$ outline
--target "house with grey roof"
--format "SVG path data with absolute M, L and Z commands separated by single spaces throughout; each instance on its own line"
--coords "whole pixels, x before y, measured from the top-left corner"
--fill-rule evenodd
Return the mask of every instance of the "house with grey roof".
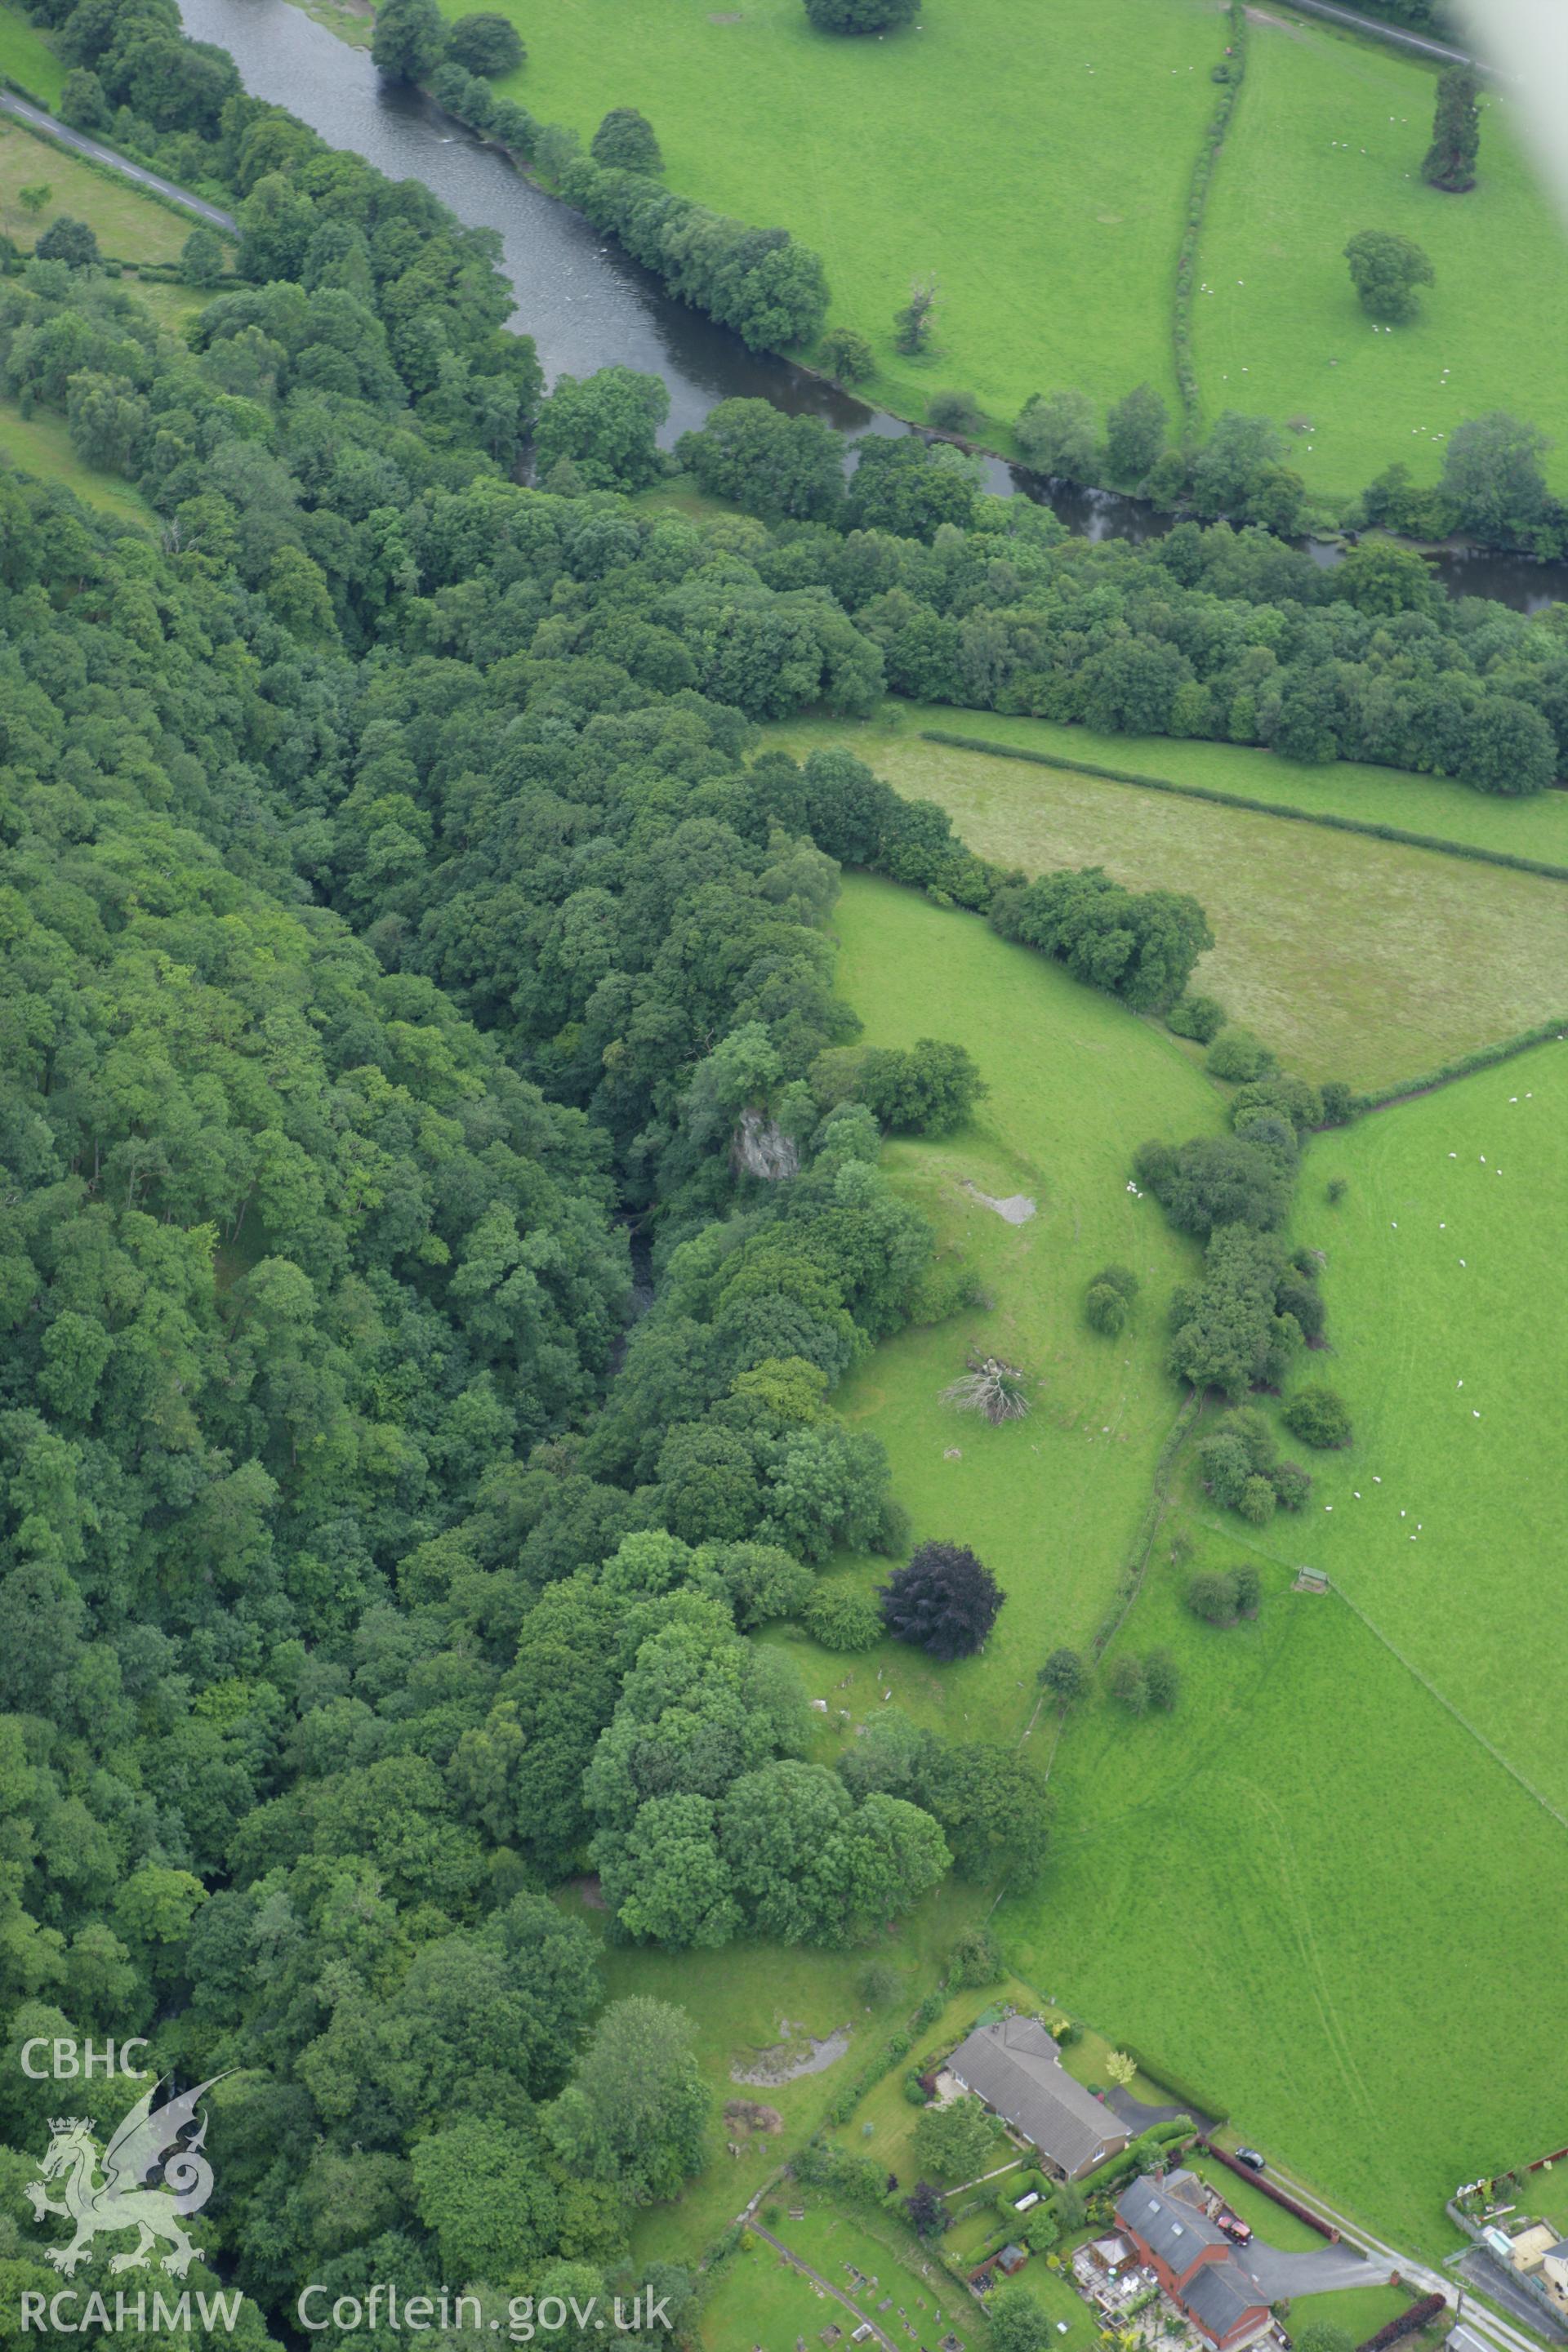
M 1055 2041 L 1038 2019 L 1012 2016 L 973 2031 L 948 2059 L 946 2071 L 1034 2146 L 1046 2168 L 1062 2179 L 1078 2179 L 1126 2146 L 1130 2134 L 1118 2116 L 1064 2072 Z
M 1241 2352 L 1268 2332 L 1272 2316 L 1259 2288 L 1237 2262 L 1223 2232 L 1203 2210 L 1181 2192 L 1193 2176 L 1177 2172 L 1168 2180 L 1142 2177 L 1129 2183 L 1115 2201 L 1116 2221 L 1158 2283 L 1215 2352 Z

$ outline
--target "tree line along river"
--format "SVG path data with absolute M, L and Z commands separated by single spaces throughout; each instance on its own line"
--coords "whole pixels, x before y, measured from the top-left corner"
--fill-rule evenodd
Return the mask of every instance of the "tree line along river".
M 912 428 L 781 357 L 750 352 L 731 332 L 668 296 L 652 275 L 415 90 L 383 83 L 365 49 L 349 47 L 289 0 L 179 0 L 186 32 L 230 51 L 247 90 L 288 108 L 333 145 L 356 152 L 393 179 L 419 178 L 463 220 L 500 233 L 505 270 L 516 292 L 515 324 L 533 337 L 547 380 L 620 363 L 663 377 L 671 396 L 665 442 L 693 427 L 723 398 L 764 397 L 789 413 L 816 415 L 848 437 L 869 432 L 900 436 Z M 987 489 L 1027 495 L 1050 505 L 1068 527 L 1094 538 L 1145 539 L 1168 529 L 1170 519 L 1138 499 L 1049 482 L 993 457 L 984 459 Z M 1454 593 L 1488 595 L 1527 612 L 1568 596 L 1568 565 L 1482 552 L 1449 551 L 1436 558 L 1435 570 Z M 1312 552 L 1326 564 L 1339 561 L 1338 548 L 1314 543 Z

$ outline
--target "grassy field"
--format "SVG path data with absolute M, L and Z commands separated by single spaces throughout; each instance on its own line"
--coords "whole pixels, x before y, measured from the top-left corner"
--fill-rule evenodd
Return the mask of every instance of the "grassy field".
M 930 1034 L 965 1044 L 992 1088 L 970 1128 L 941 1141 L 898 1140 L 883 1155 L 889 1172 L 973 1265 L 994 1306 L 900 1336 L 839 1391 L 841 1410 L 881 1436 L 893 1458 L 895 1489 L 911 1514 L 916 1538 L 954 1536 L 973 1545 L 1009 1592 L 985 1655 L 939 1671 L 892 1644 L 859 1662 L 820 1654 L 824 1693 L 858 1712 L 879 1703 L 879 1689 L 959 1737 L 1021 1730 L 1036 1702 L 1036 1668 L 1056 1643 L 1085 1641 L 1105 1612 L 1148 1497 L 1155 1459 L 1174 1417 L 1179 1397 L 1160 1369 L 1163 1335 L 1152 1302 L 1191 1266 L 1190 1253 L 1126 1187 L 1129 1152 L 1147 1132 L 1194 1132 L 1219 1124 L 1218 1097 L 1174 1042 L 1029 952 L 1001 941 L 975 918 L 941 909 L 891 884 L 849 877 L 838 908 L 840 991 L 863 1016 L 868 1042 L 903 1045 Z M 1037 1381 L 1029 1419 L 997 1430 L 939 1403 L 939 1391 L 962 1370 L 967 1348 L 981 1341 L 1023 1365 Z M 1110 1260 L 1131 1265 L 1150 1296 L 1121 1341 L 1101 1339 L 1084 1326 L 1081 1300 L 1091 1275 Z M 994 1199 L 1034 1198 L 1038 1213 L 1012 1226 L 964 1188 L 966 1181 Z
M 195 222 L 139 193 L 133 185 L 37 137 L 15 121 L 0 120 L 0 226 L 26 251 L 54 218 L 64 213 L 89 224 L 104 255 L 124 260 L 168 262 L 176 259 Z M 51 191 L 50 200 L 35 222 L 19 204 L 18 194 L 23 185 L 46 184 Z M 0 18 L 0 29 L 11 20 Z
M 1568 331 L 1568 245 L 1515 140 L 1500 97 L 1486 100 L 1479 187 L 1461 198 L 1431 190 L 1418 177 L 1432 127 L 1434 69 L 1320 25 L 1254 16 L 1247 83 L 1214 183 L 1202 236 L 1194 320 L 1194 352 L 1208 414 L 1230 406 L 1309 421 L 1311 428 L 1292 436 L 1291 458 L 1313 489 L 1337 499 L 1354 493 L 1392 460 L 1405 459 L 1419 480 L 1436 478 L 1446 436 L 1462 419 L 1501 406 L 1541 425 L 1560 444 L 1552 467 L 1559 488 L 1568 483 L 1568 398 L 1555 357 Z M 1349 236 L 1370 226 L 1410 236 L 1431 255 L 1437 282 L 1424 292 L 1419 320 L 1376 333 L 1356 301 L 1342 251 Z
M 1568 1754 L 1562 1737 L 1562 1689 L 1568 1668 L 1568 1637 L 1560 1612 L 1542 1605 L 1542 1572 L 1568 1543 L 1568 1494 L 1561 1471 L 1568 1439 L 1568 1405 L 1559 1379 L 1563 1234 L 1568 1220 L 1568 1045 L 1552 1045 L 1313 1142 L 1297 1221 L 1299 1236 L 1328 1250 L 1324 1284 L 1336 1356 L 1331 1376 L 1352 1406 L 1356 1442 L 1344 1455 L 1318 1456 L 1314 1508 L 1289 1534 L 1289 1551 L 1330 1572 L 1375 1624 L 1563 1814 L 1568 1815 Z M 1533 2157 L 1568 2137 L 1563 2127 L 1513 2153 Z M 1321 1186 L 1339 1176 L 1348 1190 L 1336 1208 L 1324 1203 Z
M 507 0 L 531 47 L 513 94 L 587 136 L 608 107 L 636 103 L 658 131 L 670 187 L 748 220 L 783 223 L 823 256 L 834 297 L 832 320 L 870 335 L 879 365 L 868 396 L 918 418 L 931 391 L 959 384 L 977 396 L 997 444 L 1030 392 L 1074 383 L 1102 402 L 1147 379 L 1175 404 L 1169 331 L 1176 251 L 1191 173 L 1215 94 L 1209 77 L 1223 29 L 1198 0 L 1125 0 L 1114 12 L 1086 0 L 1022 13 L 997 0 L 925 9 L 915 27 L 872 41 L 814 34 L 797 0 L 752 0 L 724 10 L 635 0 L 563 0 L 547 20 Z M 1339 504 L 1397 457 L 1433 476 L 1445 436 L 1465 416 L 1504 404 L 1563 439 L 1568 404 L 1553 358 L 1568 328 L 1568 246 L 1515 141 L 1501 99 L 1488 100 L 1480 186 L 1463 199 L 1437 194 L 1418 178 L 1433 116 L 1434 70 L 1376 45 L 1260 9 L 1252 26 L 1247 83 L 1214 180 L 1200 245 L 1193 343 L 1205 409 L 1264 410 L 1296 426 L 1291 455 L 1314 491 Z M 1430 251 L 1438 275 L 1417 323 L 1376 335 L 1356 302 L 1342 252 L 1348 236 L 1370 225 L 1412 235 Z M 935 352 L 913 361 L 894 352 L 890 322 L 913 278 L 931 272 L 943 289 Z
M 126 481 L 84 465 L 72 447 L 65 418 L 46 411 L 36 411 L 32 418 L 24 418 L 13 404 L 0 401 L 0 464 L 46 479 L 61 481 L 83 500 L 125 520 L 151 525 L 153 513 Z
M 61 60 L 17 7 L 0 5 L 0 72 L 26 88 L 37 99 L 51 110 L 57 103 L 63 87 L 66 69 Z
M 1288 822 L 924 741 L 910 730 L 861 726 L 838 735 L 902 793 L 940 802 L 968 845 L 1000 864 L 1035 872 L 1099 864 L 1125 883 L 1193 892 L 1206 908 L 1217 944 L 1199 963 L 1194 982 L 1273 1045 L 1288 1066 L 1315 1078 L 1342 1077 L 1359 1088 L 1397 1081 L 1554 1015 L 1567 996 L 1568 885 L 1424 850 Z M 778 740 L 796 749 L 829 736 L 795 727 L 778 730 Z
M 1451 2242 L 1440 2207 L 1456 2182 L 1561 2132 L 1560 2084 L 1524 2053 L 1556 2047 L 1568 2027 L 1568 1990 L 1557 1958 L 1568 1874 L 1564 1832 L 1336 1599 L 1291 1593 L 1288 1573 L 1268 1561 L 1260 1619 L 1222 1633 L 1201 1624 L 1180 1604 L 1177 1570 L 1163 1565 L 1140 1601 L 1125 1639 L 1135 1648 L 1168 1645 L 1185 1675 L 1178 1715 L 1136 1720 L 1095 1701 L 1058 1749 L 1059 1816 L 1054 1859 L 1039 1891 L 995 1915 L 1015 1969 L 1209 2090 L 1246 2136 L 1415 2250 L 1436 2255 Z M 1223 1564 L 1245 1549 L 1200 1530 L 1196 1560 Z M 1528 2004 L 1487 1998 L 1487 1987 L 1529 1988 Z
M 1568 1198 L 1561 1140 L 1568 1101 L 1568 1059 L 1553 1045 L 1312 1143 L 1299 1199 L 1297 1239 L 1326 1251 L 1332 1381 L 1352 1404 L 1356 1439 L 1345 1454 L 1312 1457 L 1316 1486 L 1302 1518 L 1278 1520 L 1255 1541 L 1237 1519 L 1221 1525 L 1194 1490 L 1173 1523 L 1195 1549 L 1179 1566 L 1163 1549 L 1122 1639 L 1137 1649 L 1167 1643 L 1187 1678 L 1177 1717 L 1136 1722 L 1093 1704 L 1058 1748 L 1057 1856 L 1040 1895 L 999 1915 L 1014 1967 L 1206 2088 L 1245 2135 L 1419 2249 L 1442 2249 L 1441 2201 L 1456 2182 L 1563 2142 L 1556 2078 L 1529 2059 L 1568 2031 L 1568 1990 L 1553 1952 L 1568 1887 L 1568 1771 L 1559 1729 L 1568 1639 L 1542 1584 L 1568 1532 L 1561 1465 L 1568 1424 L 1555 1364 L 1560 1246 Z M 1261 1618 L 1223 1633 L 1197 1622 L 1179 1599 L 1190 1570 L 1251 1555 L 1265 1572 Z M 1348 1598 L 1293 1593 L 1289 1574 L 1299 1562 L 1328 1570 Z M 1486 1984 L 1529 1987 L 1527 2031 L 1516 2003 L 1477 1999 Z M 1337 1176 L 1347 1192 L 1331 1208 L 1324 1189 Z
M 905 737 L 933 729 L 1327 815 L 1394 826 L 1445 841 L 1568 866 L 1568 793 L 1549 791 L 1521 801 L 1480 793 L 1453 780 L 1351 761 L 1310 764 L 1288 760 L 1260 748 L 1184 739 L 1101 734 L 1084 726 L 889 699 L 865 729 L 867 741 L 878 740 L 882 729 Z M 822 740 L 843 732 L 842 722 L 812 721 Z M 812 730 L 796 728 L 806 741 Z
M 751 0 L 713 11 L 695 0 L 559 0 L 545 18 L 519 0 L 500 0 L 530 45 L 526 71 L 504 85 L 542 120 L 568 121 L 586 137 L 611 106 L 638 105 L 659 134 L 669 187 L 750 222 L 784 225 L 822 255 L 834 298 L 831 320 L 870 336 L 880 365 L 869 395 L 919 416 L 931 390 L 962 384 L 1006 425 L 1031 393 L 1073 383 L 1107 400 L 1148 378 L 1174 403 L 1169 323 L 1176 251 L 1191 171 L 1215 97 L 1208 70 L 1222 50 L 1222 26 L 1205 0 L 1121 0 L 1111 17 L 1099 0 L 1054 0 L 1051 7 L 1020 10 L 1005 0 L 927 7 L 917 26 L 879 40 L 817 35 L 796 0 Z M 934 355 L 911 362 L 894 353 L 891 320 L 915 277 L 931 272 L 942 288 Z

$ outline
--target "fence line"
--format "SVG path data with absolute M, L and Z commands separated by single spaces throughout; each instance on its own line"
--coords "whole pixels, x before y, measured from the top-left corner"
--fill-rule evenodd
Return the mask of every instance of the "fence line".
M 1376 1624 L 1331 1576 L 1327 1580 L 1330 1589 L 1382 1645 L 1419 1682 L 1522 1790 L 1567 1831 L 1568 1819 L 1495 1745 Z

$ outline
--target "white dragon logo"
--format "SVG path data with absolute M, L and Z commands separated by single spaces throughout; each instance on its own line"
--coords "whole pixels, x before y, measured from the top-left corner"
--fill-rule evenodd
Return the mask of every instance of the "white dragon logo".
M 139 2231 L 138 2244 L 110 2259 L 111 2273 L 148 2267 L 157 2239 L 169 2241 L 171 2251 L 163 2258 L 163 2270 L 182 2279 L 198 2251 L 181 2225 L 204 2207 L 214 2187 L 214 2173 L 202 2150 L 206 2126 L 205 2116 L 190 2140 L 180 2137 L 196 2121 L 199 2102 L 221 2074 L 156 2107 L 153 2104 L 169 2078 L 155 2084 L 121 2119 L 106 2148 L 100 2151 L 89 2117 L 51 2118 L 51 2141 L 39 2167 L 41 2178 L 24 2189 L 37 2221 L 49 2213 L 71 2219 L 76 2228 L 70 2244 L 45 2249 L 45 2259 L 68 2277 L 93 2254 L 92 2240 L 100 2231 Z M 63 2202 L 49 2199 L 45 2184 L 64 2178 Z M 161 2173 L 162 2186 L 148 2186 L 153 2174 Z M 100 2161 L 104 2178 L 95 2181 Z

